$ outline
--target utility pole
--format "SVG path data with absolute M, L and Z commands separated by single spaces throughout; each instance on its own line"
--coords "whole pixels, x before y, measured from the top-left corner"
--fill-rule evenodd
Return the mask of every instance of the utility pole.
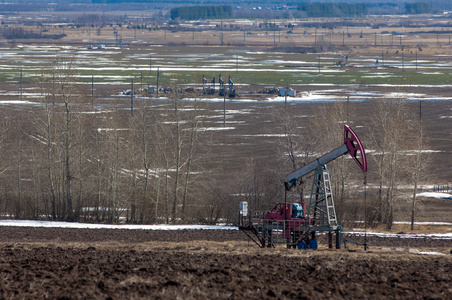
M 91 83 L 92 91 L 92 108 L 94 108 L 94 78 L 92 74 L 92 85 Z
M 318 56 L 318 71 L 320 74 L 320 53 Z
M 131 79 L 131 115 L 133 118 L 133 96 L 134 92 L 133 87 L 133 79 Z
M 404 72 L 404 54 L 402 51 L 402 72 Z
M 157 85 L 157 99 L 159 95 L 159 67 L 157 67 L 157 83 L 156 81 Z
M 287 94 L 288 92 L 286 88 L 285 93 L 285 113 L 287 110 Z
M 224 98 L 224 108 L 223 106 L 224 114 L 224 127 L 226 127 L 226 103 L 225 99 L 226 91 L 224 91 L 224 96 L 223 94 Z
M 364 183 L 363 181 L 364 187 L 364 251 L 367 251 L 368 246 L 367 241 L 367 172 L 365 172 L 364 175 Z
M 418 51 L 415 52 L 416 56 L 416 71 L 418 66 L 417 52 Z
M 20 100 L 22 100 L 22 67 L 20 70 Z

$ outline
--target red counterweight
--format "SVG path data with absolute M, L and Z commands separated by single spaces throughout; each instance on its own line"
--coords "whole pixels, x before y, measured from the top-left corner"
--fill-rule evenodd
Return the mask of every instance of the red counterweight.
M 367 161 L 363 145 L 355 132 L 348 125 L 344 125 L 344 144 L 347 146 L 348 152 L 359 166 L 363 172 L 367 172 Z
M 367 172 L 367 161 L 366 156 L 363 145 L 357 135 L 348 125 L 344 125 L 344 144 L 340 147 L 324 155 L 316 160 L 293 172 L 288 175 L 287 176 L 286 190 L 296 185 L 297 179 L 313 171 L 320 165 L 324 165 L 347 153 L 349 153 L 355 161 L 359 166 L 363 172 Z

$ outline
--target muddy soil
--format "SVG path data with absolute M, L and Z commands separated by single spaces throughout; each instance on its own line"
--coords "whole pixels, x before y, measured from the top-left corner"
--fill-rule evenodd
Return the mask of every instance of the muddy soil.
M 370 241 L 370 250 L 364 252 L 362 248 L 331 250 L 322 245 L 316 250 L 296 250 L 283 248 L 261 249 L 246 241 L 244 234 L 238 231 L 185 230 L 179 231 L 112 230 L 2 227 L 0 241 L 0 299 L 9 299 L 170 299 L 356 299 L 360 298 L 377 299 L 450 299 L 452 295 L 450 283 L 452 279 L 452 255 L 446 253 L 452 242 L 444 240 L 442 244 L 426 238 L 421 245 L 432 248 L 438 246 L 443 255 L 422 255 L 404 251 L 392 251 L 382 245 L 391 246 L 391 239 Z

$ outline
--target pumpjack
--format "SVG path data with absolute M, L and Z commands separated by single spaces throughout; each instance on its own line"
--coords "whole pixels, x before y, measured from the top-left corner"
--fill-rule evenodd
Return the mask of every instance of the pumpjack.
M 202 82 L 203 84 L 203 95 L 206 94 L 211 95 L 215 93 L 215 75 L 213 78 L 210 82 L 210 86 L 207 86 L 208 81 L 203 74 Z
M 363 172 L 367 172 L 367 160 L 364 148 L 358 136 L 348 125 L 344 125 L 344 144 L 301 168 L 287 175 L 284 185 L 286 192 L 303 183 L 302 177 L 314 171 L 310 197 L 307 209 L 304 201 L 293 203 L 279 203 L 269 212 L 252 212 L 247 210 L 247 203 L 240 203 L 239 224 L 239 229 L 246 233 L 248 237 L 261 247 L 272 247 L 276 244 L 285 244 L 289 247 L 308 248 L 317 248 L 316 232 L 328 233 L 328 239 L 329 247 L 332 248 L 332 233 L 336 233 L 336 248 L 340 249 L 342 228 L 338 223 L 333 197 L 330 176 L 326 164 L 348 153 L 358 165 Z
M 225 95 L 225 91 L 224 82 L 222 78 L 221 79 L 221 74 L 219 74 L 219 96 L 223 96 Z
M 233 86 L 234 84 L 229 74 L 229 98 L 234 98 L 235 96 L 235 90 Z
M 208 82 L 204 75 L 203 73 L 202 78 L 202 90 L 204 95 L 206 92 L 207 86 L 207 82 Z

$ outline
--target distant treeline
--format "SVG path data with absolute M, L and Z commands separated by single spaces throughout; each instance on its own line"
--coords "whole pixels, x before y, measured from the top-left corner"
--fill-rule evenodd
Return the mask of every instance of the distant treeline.
M 366 3 L 366 5 L 368 8 L 383 7 L 391 7 L 395 8 L 399 6 L 395 3 L 384 2 L 382 3 Z
M 66 36 L 66 34 L 43 34 L 40 32 L 35 32 L 32 30 L 27 31 L 20 27 L 18 28 L 12 28 L 8 27 L 10 28 L 3 28 L 0 32 L 1 36 L 2 36 L 6 39 L 58 39 L 62 38 Z
M 40 3 L 42 4 L 36 3 L 0 3 L 0 11 L 3 12 L 17 12 L 38 11 L 44 11 L 48 9 L 48 4 L 46 3 Z
M 173 20 L 178 18 L 186 20 L 212 19 L 219 19 L 232 18 L 233 14 L 231 6 L 227 5 L 221 6 L 196 6 L 180 7 L 171 9 L 170 14 Z
M 405 6 L 406 12 L 409 14 L 418 14 L 431 13 L 432 11 L 431 5 L 429 3 L 421 2 L 417 3 L 406 3 Z
M 299 6 L 297 9 L 306 13 L 308 17 L 333 17 L 362 16 L 367 14 L 368 9 L 366 4 L 343 4 L 321 3 L 315 4 L 307 4 Z

